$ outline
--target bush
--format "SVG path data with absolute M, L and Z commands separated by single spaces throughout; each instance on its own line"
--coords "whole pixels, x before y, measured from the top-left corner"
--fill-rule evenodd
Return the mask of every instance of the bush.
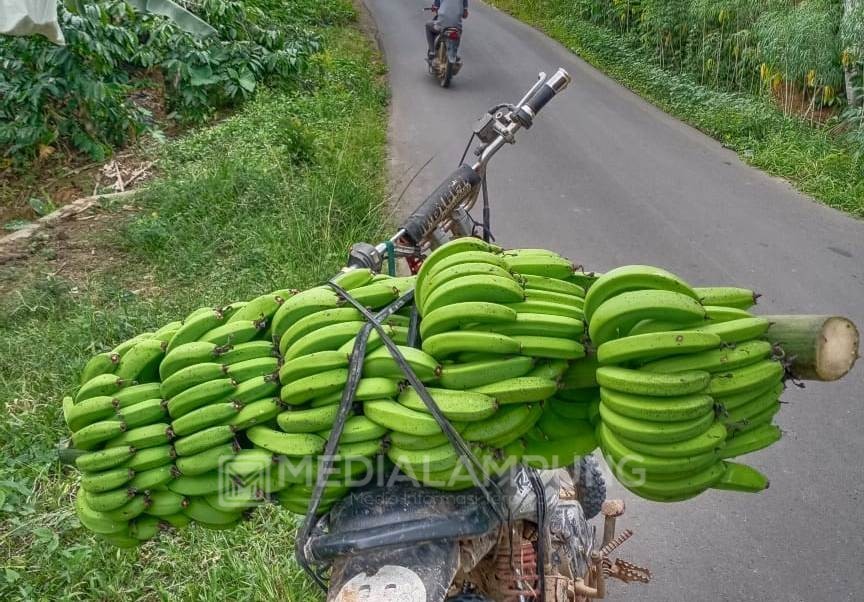
M 163 88 L 169 118 L 181 123 L 202 122 L 215 112 L 249 98 L 262 83 L 284 82 L 302 73 L 310 55 L 319 49 L 318 37 L 298 25 L 309 22 L 310 15 L 323 19 L 339 19 L 339 1 L 282 3 L 275 0 L 201 0 L 187 6 L 218 30 L 218 35 L 200 39 L 178 28 L 170 19 L 136 11 L 122 0 L 102 0 L 59 6 L 60 23 L 68 44 L 59 48 L 38 37 L 0 39 L 0 153 L 24 164 L 52 147 L 83 152 L 100 161 L 113 147 L 127 143 L 155 123 L 149 110 L 132 102 L 131 95 L 144 88 Z

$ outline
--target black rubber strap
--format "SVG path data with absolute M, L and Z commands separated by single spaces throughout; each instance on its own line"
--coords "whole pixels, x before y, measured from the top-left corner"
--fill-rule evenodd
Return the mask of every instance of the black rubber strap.
M 467 462 L 465 466 L 471 476 L 474 483 L 483 493 L 499 520 L 506 522 L 509 514 L 503 504 L 503 493 L 497 483 L 489 476 L 460 435 L 444 415 L 393 341 L 387 334 L 368 309 L 351 297 L 349 293 L 333 282 L 328 282 L 330 287 L 355 307 L 368 320 L 370 325 L 375 328 L 394 360 L 403 372 L 410 385 L 413 387 L 456 451 Z M 405 296 L 413 296 L 413 289 Z M 489 488 L 494 489 L 496 496 L 490 492 Z

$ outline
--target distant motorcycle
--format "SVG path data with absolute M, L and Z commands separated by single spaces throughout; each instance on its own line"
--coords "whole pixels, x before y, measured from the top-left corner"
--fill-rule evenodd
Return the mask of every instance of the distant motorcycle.
M 461 27 L 440 27 L 435 31 L 437 35 L 433 46 L 434 51 L 431 58 L 427 57 L 427 62 L 430 74 L 436 77 L 443 88 L 449 88 L 452 78 L 461 70 L 462 61 L 458 54 L 462 33 Z M 423 9 L 427 11 L 436 12 L 434 7 Z

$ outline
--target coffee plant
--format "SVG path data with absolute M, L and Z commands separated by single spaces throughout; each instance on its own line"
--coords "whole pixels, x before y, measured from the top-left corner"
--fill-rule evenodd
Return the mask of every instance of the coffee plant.
M 301 74 L 310 56 L 319 49 L 319 38 L 299 24 L 311 23 L 310 17 L 332 20 L 343 18 L 337 2 L 307 0 L 289 3 L 293 9 L 276 0 L 202 0 L 181 3 L 215 28 L 219 34 L 201 39 L 184 31 L 167 18 L 137 11 L 122 0 L 100 0 L 92 2 L 71 2 L 59 6 L 59 20 L 68 44 L 57 47 L 40 37 L 0 38 L 0 155 L 24 165 L 47 150 L 79 151 L 99 160 L 155 124 L 149 109 L 134 102 L 135 92 L 163 86 L 168 117 L 180 123 L 202 122 L 218 111 L 249 98 L 260 85 L 286 83 Z

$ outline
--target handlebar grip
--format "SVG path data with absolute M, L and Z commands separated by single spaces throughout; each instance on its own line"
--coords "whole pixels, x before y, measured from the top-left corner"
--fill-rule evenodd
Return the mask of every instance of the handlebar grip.
M 424 201 L 422 205 L 407 218 L 402 228 L 413 243 L 417 244 L 430 234 L 443 219 L 447 215 L 463 202 L 467 200 L 481 181 L 480 175 L 469 165 L 462 165 L 456 170 Z
M 517 110 L 515 117 L 524 127 L 530 128 L 534 118 L 546 105 L 553 98 L 570 83 L 571 79 L 570 75 L 563 69 L 559 69 L 556 73 L 546 81 L 534 95 L 526 101 L 524 105 Z

